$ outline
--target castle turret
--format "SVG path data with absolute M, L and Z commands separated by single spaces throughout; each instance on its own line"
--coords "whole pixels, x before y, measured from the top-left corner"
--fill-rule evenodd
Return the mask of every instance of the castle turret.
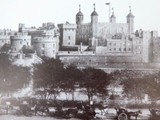
M 81 11 L 81 6 L 79 4 L 79 11 L 76 15 L 76 23 L 77 25 L 81 25 L 83 22 L 83 13 Z
M 97 36 L 97 32 L 98 18 L 98 14 L 95 9 L 96 9 L 95 6 L 95 4 L 93 4 L 94 6 L 94 10 L 91 14 L 91 27 L 92 31 L 91 29 L 92 33 L 92 37 L 96 37 Z
M 131 5 L 130 7 L 130 12 L 127 16 L 128 32 L 130 36 L 133 32 L 134 34 L 134 16 L 131 11 Z
M 114 14 L 114 9 L 112 7 L 112 14 L 110 18 L 110 23 L 116 23 L 116 18 Z
M 22 32 L 25 27 L 25 24 L 21 23 L 19 23 L 19 25 L 18 32 Z
M 14 52 L 20 52 L 24 46 L 25 47 L 31 46 L 31 36 L 28 35 L 28 33 L 21 32 L 17 32 L 16 34 L 10 37 L 11 43 L 11 50 L 12 54 Z

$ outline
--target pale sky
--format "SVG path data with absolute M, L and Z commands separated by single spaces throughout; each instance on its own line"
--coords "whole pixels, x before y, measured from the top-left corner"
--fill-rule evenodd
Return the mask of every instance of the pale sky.
M 126 17 L 129 12 L 129 5 L 133 6 L 132 7 L 132 13 L 134 14 L 135 18 L 135 30 L 138 29 L 142 28 L 144 30 L 158 30 L 159 33 L 160 31 L 160 13 L 159 15 L 160 7 L 160 1 L 158 0 L 0 0 L 0 13 L 1 17 L 0 22 L 0 29 L 7 28 L 14 30 L 18 30 L 18 23 L 24 23 L 27 27 L 34 26 L 39 27 L 43 23 L 50 22 L 54 22 L 55 24 L 64 23 L 67 21 L 71 23 L 75 23 L 75 16 L 79 9 L 78 5 L 81 4 L 81 11 L 83 12 L 84 16 L 84 22 L 90 22 L 90 17 L 91 13 L 93 10 L 93 3 L 97 4 L 96 5 L 96 10 L 99 15 L 99 22 L 108 22 L 109 7 L 104 3 L 110 2 L 111 4 L 111 8 L 113 7 L 114 8 L 114 12 L 117 19 L 115 20 L 119 23 L 126 23 Z

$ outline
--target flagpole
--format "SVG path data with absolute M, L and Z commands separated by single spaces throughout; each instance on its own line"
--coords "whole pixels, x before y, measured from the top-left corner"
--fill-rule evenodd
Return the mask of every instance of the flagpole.
M 109 5 L 109 14 L 108 19 L 109 17 L 109 23 L 110 21 L 110 17 L 111 7 L 111 3 L 109 2 L 110 3 L 106 3 L 104 4 Z
M 109 21 L 110 23 L 110 18 L 111 6 L 109 2 L 109 4 Z

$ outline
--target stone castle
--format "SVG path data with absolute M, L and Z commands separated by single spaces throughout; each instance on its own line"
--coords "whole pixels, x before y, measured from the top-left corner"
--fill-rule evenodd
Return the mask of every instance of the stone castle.
M 126 23 L 117 23 L 113 8 L 112 10 L 112 14 L 109 22 L 103 23 L 98 22 L 98 13 L 97 14 L 95 4 L 94 9 L 91 15 L 91 22 L 87 23 L 83 23 L 84 16 L 81 11 L 81 7 L 79 5 L 79 11 L 76 15 L 76 24 L 72 24 L 68 22 L 62 24 L 58 24 L 58 28 L 52 23 L 43 23 L 41 27 L 37 28 L 35 27 L 31 27 L 27 28 L 24 24 L 19 24 L 18 32 L 14 31 L 4 30 L 0 31 L 0 44 L 1 52 L 6 52 L 10 54 L 14 57 L 21 54 L 35 54 L 39 56 L 54 57 L 54 58 L 58 57 L 66 64 L 75 64 L 81 67 L 87 66 L 91 66 L 99 68 L 116 68 L 114 69 L 123 68 L 129 68 L 134 69 L 138 67 L 141 69 L 149 68 L 158 69 L 160 68 L 160 51 L 159 53 L 160 45 L 160 39 L 157 31 L 145 31 L 141 29 L 135 31 L 134 28 L 134 15 L 133 15 L 130 6 L 129 13 L 126 18 Z M 5 51 L 6 48 L 9 51 Z

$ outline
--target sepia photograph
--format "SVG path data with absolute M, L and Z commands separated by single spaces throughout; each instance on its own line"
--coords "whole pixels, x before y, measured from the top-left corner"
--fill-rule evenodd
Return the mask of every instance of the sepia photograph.
M 158 0 L 68 0 L 0 0 L 0 12 L 1 16 L 0 23 L 0 120 L 160 120 L 160 14 L 157 14 L 160 9 Z

